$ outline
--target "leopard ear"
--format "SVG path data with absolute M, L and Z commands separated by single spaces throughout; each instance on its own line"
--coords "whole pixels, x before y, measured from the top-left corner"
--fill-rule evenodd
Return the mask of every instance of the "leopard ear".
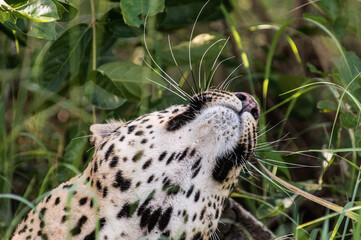
M 123 122 L 121 121 L 115 121 L 113 120 L 105 124 L 95 124 L 91 125 L 90 130 L 92 133 L 92 135 L 89 140 L 90 143 L 95 146 L 102 142 L 102 140 L 110 134 L 115 131 L 121 126 Z

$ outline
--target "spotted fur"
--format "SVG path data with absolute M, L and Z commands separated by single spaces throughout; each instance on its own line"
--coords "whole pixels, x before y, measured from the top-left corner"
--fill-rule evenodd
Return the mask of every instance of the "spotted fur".
M 107 124 L 97 124 L 90 126 L 93 136 L 90 140 L 96 148 L 91 162 L 83 173 L 62 184 L 55 189 L 37 205 L 36 211 L 32 210 L 17 228 L 12 239 L 77 239 L 81 240 L 102 239 L 158 239 L 162 236 L 172 239 L 208 239 L 216 230 L 224 202 L 230 193 L 242 167 L 242 162 L 250 158 L 256 143 L 256 130 L 259 107 L 250 95 L 213 90 L 194 96 L 188 105 L 180 105 L 172 106 L 162 111 L 150 113 L 128 122 L 114 122 Z

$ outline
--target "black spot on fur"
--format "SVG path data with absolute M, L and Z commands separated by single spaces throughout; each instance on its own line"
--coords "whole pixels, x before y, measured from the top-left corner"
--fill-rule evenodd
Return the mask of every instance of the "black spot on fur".
M 45 214 L 47 210 L 48 209 L 44 207 L 44 209 L 43 207 L 40 211 L 40 216 L 43 217 L 44 217 Z
M 187 123 L 195 119 L 196 116 L 206 103 L 212 101 L 212 97 L 210 97 L 208 93 L 208 95 L 202 94 L 201 94 L 194 96 L 190 101 L 190 103 L 187 109 L 182 113 L 177 115 L 168 121 L 167 126 L 167 130 L 170 131 L 174 131 L 179 129 L 185 125 Z
M 173 153 L 172 154 L 168 159 L 166 163 L 166 165 L 170 164 L 173 160 L 175 155 L 175 152 Z
M 152 175 L 148 178 L 147 183 L 149 183 L 153 181 L 154 175 Z
M 100 181 L 98 180 L 97 179 L 96 186 L 97 190 L 100 191 L 102 190 L 102 186 Z
M 27 225 L 23 225 L 25 226 L 18 232 L 18 234 L 22 234 L 22 233 L 26 232 L 27 228 L 28 228 Z
M 148 225 L 150 215 L 151 211 L 150 208 L 148 208 L 144 210 L 141 215 L 140 226 L 142 228 L 143 228 Z
M 55 200 L 54 204 L 57 205 L 60 203 L 60 198 L 58 196 Z
M 105 142 L 101 144 L 100 149 L 101 151 L 103 149 L 107 142 L 106 140 Z
M 87 197 L 83 197 L 85 198 L 81 198 L 79 201 L 79 205 L 83 205 L 86 204 L 86 203 L 88 199 Z
M 72 187 L 72 184 L 67 184 L 69 185 L 65 185 L 61 188 L 65 189 L 68 189 Z
M 219 215 L 219 211 L 220 210 L 216 209 L 215 218 L 218 219 Z
M 152 163 L 152 159 L 148 159 L 150 160 L 146 161 L 142 167 L 143 169 L 147 169 L 151 164 Z
M 101 230 L 105 225 L 106 223 L 106 219 L 105 218 L 101 218 L 99 221 L 99 226 Z
M 134 130 L 136 126 L 132 125 L 133 126 L 129 126 L 128 129 L 128 134 L 132 133 Z
M 200 157 L 193 165 L 191 169 L 192 170 L 196 169 L 196 167 L 197 169 L 200 163 L 202 158 Z
M 192 238 L 192 240 L 202 240 L 203 238 L 202 234 L 199 232 L 195 234 L 194 234 Z
M 167 154 L 167 152 L 165 151 L 159 156 L 158 160 L 161 161 L 164 159 Z
M 109 165 L 111 169 L 112 168 L 113 168 L 117 166 L 119 158 L 116 156 L 114 156 L 111 161 Z
M 193 184 L 187 192 L 186 197 L 188 198 L 192 193 L 194 189 L 194 185 Z
M 239 144 L 234 151 L 237 157 L 237 159 L 241 159 L 243 158 L 247 160 L 249 158 L 246 158 L 245 153 L 245 145 L 243 144 Z M 240 162 L 236 162 L 237 166 L 238 165 L 242 164 Z
M 179 158 L 179 161 L 182 161 L 185 157 L 187 154 L 189 148 L 186 148 L 183 152 Z
M 51 199 L 52 195 L 50 194 L 46 199 L 45 203 L 46 201 L 46 203 Z
M 114 144 L 112 144 L 108 149 L 106 152 L 105 156 L 105 160 L 107 161 L 114 148 Z
M 193 149 L 190 154 L 190 157 L 193 157 L 196 151 L 196 149 Z
M 118 212 L 117 217 L 118 219 L 119 217 L 119 219 L 124 217 L 129 218 L 130 216 L 130 207 L 129 203 L 125 203 L 120 211 Z
M 108 187 L 104 187 L 103 190 L 103 198 L 106 198 L 108 194 Z
M 96 173 L 98 169 L 98 164 L 96 160 L 94 163 L 94 168 L 93 169 L 94 173 Z
M 172 207 L 168 207 L 166 210 L 161 216 L 159 220 L 158 226 L 161 231 L 163 231 L 167 226 L 170 220 L 173 209 Z
M 93 231 L 89 234 L 86 236 L 85 236 L 84 240 L 95 240 L 95 230 Z
M 84 215 L 78 220 L 78 221 L 77 225 L 72 229 L 71 228 L 70 234 L 73 236 L 80 234 L 82 229 L 81 230 L 82 226 L 82 224 L 83 226 L 86 222 L 88 218 Z
M 195 195 L 194 197 L 194 201 L 197 202 L 199 199 L 200 195 L 200 191 L 198 190 Z
M 203 220 L 206 209 L 206 207 L 204 207 L 201 212 L 200 217 L 200 218 L 198 219 Z
M 192 177 L 193 178 L 195 178 L 198 174 L 201 168 L 202 167 L 199 167 L 193 172 Z
M 216 160 L 218 161 L 214 168 L 212 173 L 213 179 L 220 183 L 224 182 L 229 173 L 233 168 L 235 165 L 235 163 L 227 157 L 224 157 L 226 158 Z
M 129 179 L 125 179 L 121 170 L 119 170 L 116 174 L 115 178 L 115 182 L 113 183 L 113 187 L 118 188 L 120 188 L 121 191 L 125 191 L 129 189 L 131 185 L 131 181 Z
M 148 226 L 148 230 L 149 232 L 152 231 L 152 230 L 158 222 L 159 219 L 162 211 L 161 207 L 160 207 L 152 213 L 149 218 Z

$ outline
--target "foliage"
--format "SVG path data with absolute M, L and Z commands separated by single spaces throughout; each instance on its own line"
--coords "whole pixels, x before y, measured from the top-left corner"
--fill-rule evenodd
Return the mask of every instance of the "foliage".
M 168 73 L 188 94 L 210 86 L 228 85 L 231 91 L 248 91 L 255 95 L 261 104 L 263 111 L 260 121 L 260 136 L 258 142 L 257 157 L 275 174 L 304 190 L 343 206 L 347 209 L 360 205 L 361 109 L 361 2 L 352 0 L 289 1 L 263 0 L 212 0 L 206 5 L 200 0 L 129 1 L 125 0 L 103 1 L 98 0 L 82 1 L 47 0 L 28 1 L 22 0 L 0 0 L 0 73 L 1 79 L 0 110 L 0 235 L 6 239 L 21 218 L 46 192 L 85 168 L 92 154 L 86 140 L 90 124 L 112 118 L 131 119 L 142 114 L 176 103 L 185 103 L 181 96 L 177 96 L 175 87 L 165 81 Z M 252 163 L 244 173 L 234 195 L 279 236 L 291 233 L 298 239 L 361 238 L 361 223 L 345 218 L 345 214 L 334 214 L 292 193 L 286 194 L 258 173 L 257 164 Z M 191 25 L 198 19 L 194 32 Z M 187 54 L 191 44 L 191 59 Z M 168 86 L 170 92 L 158 85 Z

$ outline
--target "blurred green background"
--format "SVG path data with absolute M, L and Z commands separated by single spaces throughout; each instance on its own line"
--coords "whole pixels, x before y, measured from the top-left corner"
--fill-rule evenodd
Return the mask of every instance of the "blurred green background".
M 306 191 L 340 205 L 348 211 L 353 206 L 360 215 L 361 197 L 360 185 L 361 119 L 361 2 L 356 0 L 287 1 L 283 0 L 212 0 L 208 2 L 197 0 L 120 0 L 65 1 L 61 0 L 0 0 L 0 235 L 6 240 L 23 215 L 50 190 L 84 169 L 92 154 L 92 149 L 87 140 L 90 125 L 112 119 L 126 120 L 185 101 L 173 86 L 163 79 L 169 79 L 165 72 L 188 94 L 210 88 L 225 87 L 230 91 L 245 91 L 253 94 L 260 103 L 262 111 L 256 155 L 274 174 Z M 292 236 L 296 239 L 361 239 L 361 221 L 349 220 L 344 215 L 333 212 L 291 192 L 287 194 L 250 165 L 243 173 L 233 196 L 278 236 Z M 256 162 L 251 162 L 257 169 L 261 169 Z

